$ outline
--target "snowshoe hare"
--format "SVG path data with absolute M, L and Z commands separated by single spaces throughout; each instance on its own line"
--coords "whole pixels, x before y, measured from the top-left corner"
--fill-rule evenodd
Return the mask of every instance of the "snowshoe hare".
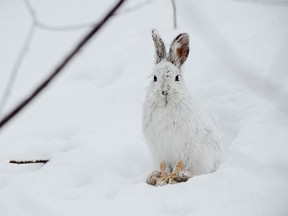
M 153 185 L 163 185 L 186 181 L 193 176 L 213 172 L 218 167 L 221 157 L 223 149 L 221 134 L 218 130 L 215 121 L 201 109 L 198 106 L 189 94 L 185 85 L 181 69 L 189 54 L 189 37 L 187 33 L 180 34 L 174 39 L 167 55 L 165 46 L 157 31 L 153 29 L 152 36 L 155 48 L 155 65 L 146 97 L 144 105 L 143 128 L 145 138 L 151 150 L 153 157 L 160 166 L 160 171 L 155 171 L 150 174 L 147 179 L 147 183 Z

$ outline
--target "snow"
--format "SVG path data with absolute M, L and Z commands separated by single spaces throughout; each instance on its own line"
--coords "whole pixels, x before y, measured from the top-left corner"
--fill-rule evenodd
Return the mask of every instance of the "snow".
M 286 4 L 257 1 L 208 0 L 200 1 L 176 1 L 178 14 L 178 30 L 173 30 L 172 8 L 170 1 L 156 0 L 140 9 L 114 17 L 104 29 L 81 52 L 50 88 L 0 132 L 0 205 L 1 215 L 9 216 L 16 215 L 155 215 L 249 215 L 253 216 L 288 215 L 288 132 L 287 88 L 288 48 L 287 40 L 288 8 Z M 215 173 L 194 177 L 185 183 L 154 188 L 145 183 L 146 176 L 154 169 L 149 150 L 144 140 L 141 129 L 142 107 L 153 64 L 154 51 L 151 35 L 152 28 L 157 28 L 167 45 L 180 32 L 186 32 L 190 34 L 191 52 L 184 69 L 185 81 L 195 99 L 218 117 L 229 150 L 224 161 Z M 5 113 L 33 89 L 58 63 L 88 29 L 58 32 L 54 32 L 37 29 L 32 43 L 21 68 L 8 104 L 5 109 Z M 3 93 L 12 67 L 30 26 L 31 20 L 23 2 L 14 0 L 2 0 L 0 10 L 0 26 L 2 30 L 0 36 L 0 98 Z M 55 1 L 31 1 L 41 21 L 50 25 L 70 25 L 96 21 L 114 1 Z M 43 159 L 51 159 L 46 165 L 16 165 L 7 163 L 11 159 L 20 160 Z M 143 1 L 137 0 L 126 3 L 122 11 Z

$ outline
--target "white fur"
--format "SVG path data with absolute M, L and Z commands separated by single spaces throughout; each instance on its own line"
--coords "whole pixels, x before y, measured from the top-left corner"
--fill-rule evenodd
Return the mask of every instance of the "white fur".
M 187 167 L 185 168 L 194 175 L 197 175 L 212 172 L 216 169 L 221 159 L 223 148 L 221 134 L 218 130 L 215 121 L 199 107 L 191 97 L 187 90 L 181 74 L 181 69 L 164 58 L 160 63 L 156 64 L 152 75 L 151 82 L 148 88 L 144 105 L 143 122 L 143 127 L 144 135 L 152 153 L 154 159 L 158 164 L 164 161 L 168 164 L 170 170 L 172 170 L 176 163 L 181 159 Z M 180 74 L 180 80 L 175 82 L 175 77 Z M 154 74 L 157 78 L 157 82 L 153 82 Z M 162 92 L 166 92 L 167 96 L 163 95 Z

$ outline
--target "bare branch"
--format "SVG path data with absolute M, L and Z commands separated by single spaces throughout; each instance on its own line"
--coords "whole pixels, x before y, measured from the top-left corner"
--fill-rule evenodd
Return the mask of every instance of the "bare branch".
M 85 23 L 73 25 L 63 26 L 55 26 L 49 25 L 42 23 L 37 20 L 36 24 L 37 26 L 38 27 L 44 30 L 51 31 L 68 31 L 79 30 L 88 28 L 92 28 L 94 25 L 94 23 Z
M 91 28 L 94 26 L 94 22 L 90 22 L 73 25 L 58 26 L 50 25 L 44 23 L 38 20 L 36 14 L 37 14 L 33 7 L 32 6 L 29 0 L 24 0 L 26 8 L 33 20 L 36 26 L 44 30 L 51 31 L 69 31 L 78 30 L 82 29 Z M 151 3 L 153 1 L 151 0 L 147 0 L 145 1 L 140 3 L 134 6 L 118 12 L 113 14 L 112 16 L 115 16 L 127 14 L 127 13 L 138 10 Z
M 10 160 L 9 164 L 10 163 L 15 164 L 26 164 L 37 163 L 41 163 L 45 164 L 50 160 L 36 160 L 24 161 L 20 161 Z
M 36 12 L 35 11 L 30 3 L 30 1 L 28 0 L 23 0 L 27 10 L 29 13 L 34 23 L 36 24 L 37 22 Z
M 127 13 L 138 10 L 146 6 L 151 3 L 152 3 L 153 0 L 147 0 L 145 1 L 144 1 L 132 7 L 128 8 L 124 10 L 122 10 L 114 14 L 114 16 L 127 14 Z
M 178 28 L 177 27 L 177 18 L 176 9 L 176 5 L 174 0 L 171 0 L 173 8 L 173 17 L 174 29 Z
M 56 68 L 31 94 L 26 98 L 9 113 L 0 121 L 0 130 L 8 122 L 25 107 L 30 103 L 31 103 L 34 98 L 47 87 L 50 82 L 61 72 L 62 72 L 65 67 L 73 58 L 88 41 L 101 29 L 117 10 L 125 1 L 126 0 L 119 0 L 114 6 L 94 28 L 85 36 L 83 38 L 77 45 L 64 59 Z

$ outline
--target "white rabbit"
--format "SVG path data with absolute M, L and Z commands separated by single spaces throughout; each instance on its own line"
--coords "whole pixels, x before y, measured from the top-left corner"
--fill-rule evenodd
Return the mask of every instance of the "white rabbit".
M 217 168 L 221 159 L 223 151 L 223 145 L 220 132 L 217 128 L 215 121 L 200 108 L 191 97 L 186 88 L 183 78 L 181 68 L 188 56 L 189 52 L 189 37 L 187 33 L 180 34 L 174 39 L 167 55 L 165 46 L 157 31 L 153 29 L 152 36 L 155 47 L 155 65 L 152 76 L 151 82 L 148 88 L 144 105 L 143 122 L 143 129 L 145 138 L 151 150 L 153 157 L 160 166 L 160 171 L 155 171 L 150 174 L 147 179 L 147 184 L 158 185 L 186 181 L 193 176 L 213 172 Z

